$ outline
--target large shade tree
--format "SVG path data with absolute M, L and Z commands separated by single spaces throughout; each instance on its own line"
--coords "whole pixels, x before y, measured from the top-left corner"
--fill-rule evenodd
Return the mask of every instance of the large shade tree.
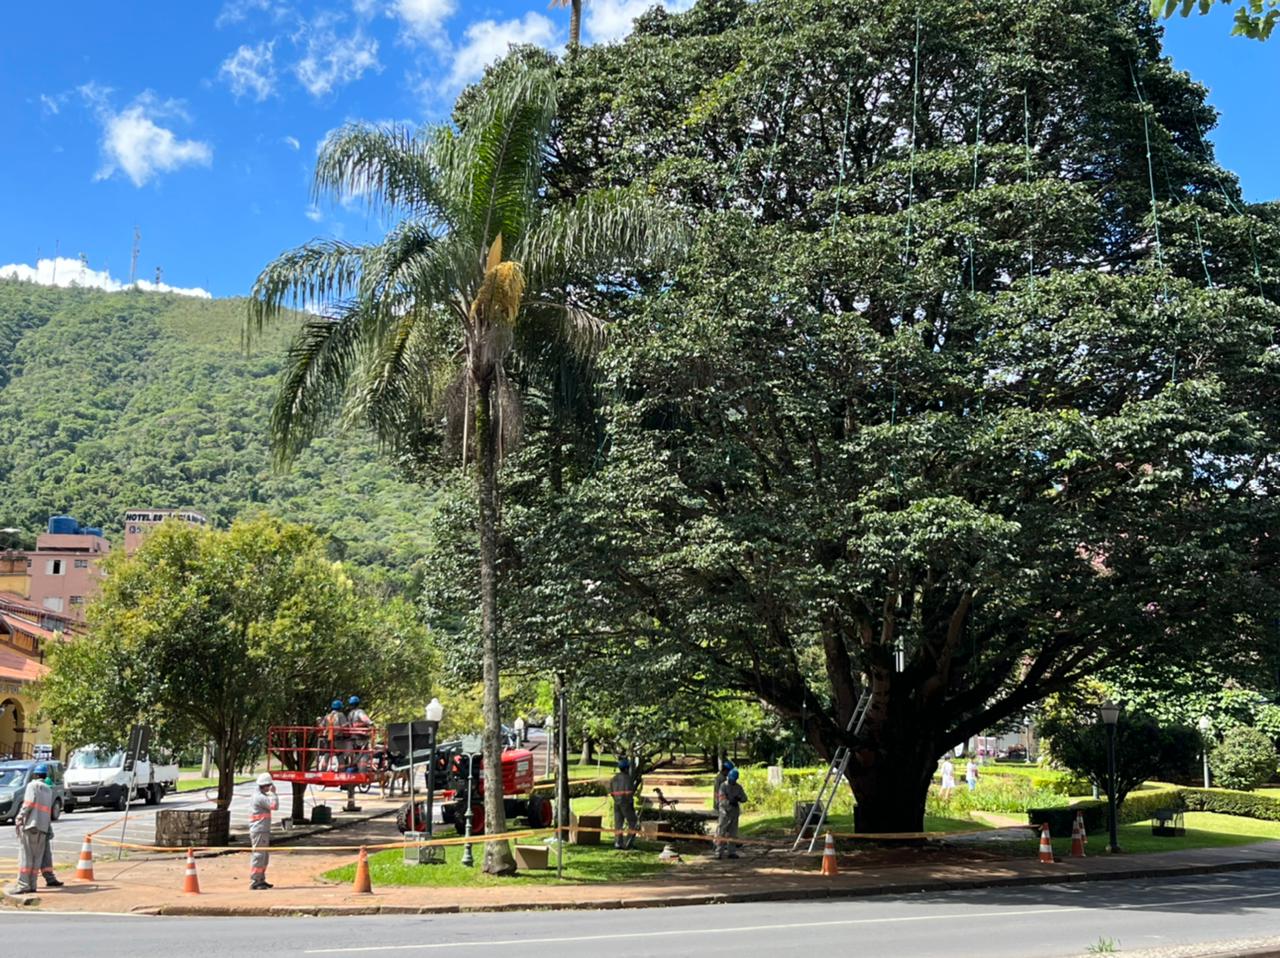
M 647 182 L 703 209 L 708 222 L 674 284 L 631 308 L 606 350 L 606 431 L 565 498 L 531 480 L 507 501 L 512 566 L 529 579 L 503 609 L 511 634 L 562 636 L 561 662 L 607 653 L 621 669 L 682 661 L 673 681 L 752 693 L 798 726 L 822 755 L 850 744 L 859 829 L 918 830 L 930 778 L 940 753 L 1115 662 L 1255 661 L 1275 645 L 1278 399 L 1275 211 L 1246 205 L 1204 138 L 1214 119 L 1200 88 L 1170 68 L 1144 3 L 1076 0 L 1049 11 L 1019 2 L 704 0 L 685 15 L 648 14 L 623 44 L 582 51 L 565 86 L 554 190 L 565 197 L 610 183 Z M 871 708 L 859 735 L 845 730 L 863 694 Z
M 460 101 L 455 125 L 417 130 L 351 125 L 328 139 L 317 161 L 316 192 L 352 194 L 401 218 L 382 242 L 364 246 L 323 239 L 284 254 L 263 270 L 253 290 L 248 326 L 251 335 L 292 305 L 306 305 L 320 314 L 304 322 L 290 350 L 273 419 L 275 447 L 285 461 L 335 420 L 370 426 L 392 455 L 417 465 L 429 462 L 442 442 L 475 476 L 478 564 L 476 577 L 484 689 L 484 763 L 499 768 L 501 752 L 498 673 L 498 467 L 520 437 L 521 384 L 548 382 L 552 403 L 573 393 L 565 384 L 580 379 L 604 325 L 592 302 L 626 264 L 652 263 L 676 244 L 680 229 L 663 208 L 639 192 L 614 189 L 585 190 L 571 202 L 549 204 L 543 174 L 556 114 L 557 93 L 552 74 L 526 54 Z M 511 872 L 515 866 L 507 842 L 488 842 L 484 867 L 490 873 Z M 495 788 L 485 793 L 486 830 L 501 834 L 505 821 L 502 796 Z

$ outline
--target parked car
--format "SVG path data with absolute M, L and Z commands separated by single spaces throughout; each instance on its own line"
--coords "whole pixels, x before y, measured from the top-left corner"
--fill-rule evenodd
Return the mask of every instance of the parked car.
M 67 808 L 86 806 L 108 806 L 122 812 L 130 802 L 142 797 L 150 805 L 158 804 L 167 792 L 176 790 L 179 771 L 176 763 L 161 764 L 141 757 L 129 773 L 124 770 L 124 749 L 91 745 L 76 749 L 69 758 L 66 777 L 68 793 Z
M 33 769 L 42 762 L 48 766 L 53 779 L 53 797 L 51 809 L 51 818 L 56 821 L 70 804 L 64 777 L 64 768 L 61 762 L 44 760 L 7 760 L 0 763 L 0 823 L 12 822 L 20 809 L 26 787 L 31 780 Z

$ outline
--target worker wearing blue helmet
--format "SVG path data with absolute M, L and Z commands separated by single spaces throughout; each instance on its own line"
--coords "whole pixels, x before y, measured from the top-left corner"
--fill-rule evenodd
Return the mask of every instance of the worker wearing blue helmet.
M 740 808 L 748 799 L 746 794 L 739 782 L 739 769 L 731 768 L 719 790 L 718 797 L 718 805 L 717 840 L 715 844 L 715 852 L 717 859 L 726 857 L 734 859 L 739 858 L 739 846 L 728 839 L 736 839 L 738 835 Z
M 330 710 L 321 721 L 324 737 L 328 746 L 327 770 L 338 771 L 345 763 L 346 737 L 343 731 L 348 723 L 341 698 L 332 699 Z
M 719 794 L 720 790 L 727 778 L 728 774 L 735 766 L 733 762 L 725 757 L 713 783 L 712 801 L 713 809 L 719 811 Z
M 610 782 L 610 793 L 613 803 L 614 847 L 619 850 L 627 850 L 633 847 L 638 826 L 638 820 L 635 805 L 635 793 L 637 789 L 637 778 L 632 774 L 630 762 L 626 757 L 620 757 L 617 763 L 618 770 Z
M 58 887 L 62 885 L 53 872 L 50 842 L 52 836 L 51 817 L 53 801 L 52 782 L 47 764 L 39 763 L 32 768 L 31 779 L 25 789 L 22 806 L 15 818 L 19 839 L 19 871 L 18 882 L 12 893 L 22 895 L 36 892 L 37 873 L 43 873 L 47 887 Z

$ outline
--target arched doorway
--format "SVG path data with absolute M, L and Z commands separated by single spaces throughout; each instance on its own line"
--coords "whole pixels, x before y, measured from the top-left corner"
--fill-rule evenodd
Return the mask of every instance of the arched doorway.
M 0 757 L 23 757 L 23 734 L 25 730 L 25 715 L 21 703 L 11 697 L 0 701 Z

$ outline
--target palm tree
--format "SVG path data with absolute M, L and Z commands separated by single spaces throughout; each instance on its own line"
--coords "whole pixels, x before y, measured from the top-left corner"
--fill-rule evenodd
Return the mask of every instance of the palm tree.
M 581 18 L 583 0 L 551 0 L 550 7 L 554 8 L 567 6 L 571 8 L 570 23 L 570 32 L 568 46 L 568 51 L 571 56 L 575 54 L 579 46 Z
M 591 353 L 604 326 L 583 302 L 608 272 L 624 264 L 658 260 L 680 242 L 679 221 L 650 200 L 631 191 L 590 191 L 571 203 L 547 206 L 542 173 L 556 107 L 555 84 L 546 70 L 517 65 L 468 108 L 458 126 L 419 130 L 350 125 L 328 139 L 317 161 L 314 193 L 363 197 L 373 209 L 405 215 L 380 243 L 362 246 L 320 239 L 283 254 L 262 271 L 253 288 L 245 330 L 247 340 L 295 306 L 313 311 L 292 340 L 272 416 L 272 442 L 279 462 L 286 463 L 334 422 L 369 425 L 389 453 L 420 457 L 426 443 L 445 442 L 475 474 L 477 491 L 485 768 L 499 769 L 501 753 L 498 689 L 496 532 L 499 512 L 498 469 L 503 455 L 519 437 L 519 401 L 508 374 L 516 363 L 525 375 Z M 487 843 L 484 870 L 495 875 L 515 871 L 506 841 Z M 492 835 L 505 830 L 501 789 L 485 789 L 485 829 Z

